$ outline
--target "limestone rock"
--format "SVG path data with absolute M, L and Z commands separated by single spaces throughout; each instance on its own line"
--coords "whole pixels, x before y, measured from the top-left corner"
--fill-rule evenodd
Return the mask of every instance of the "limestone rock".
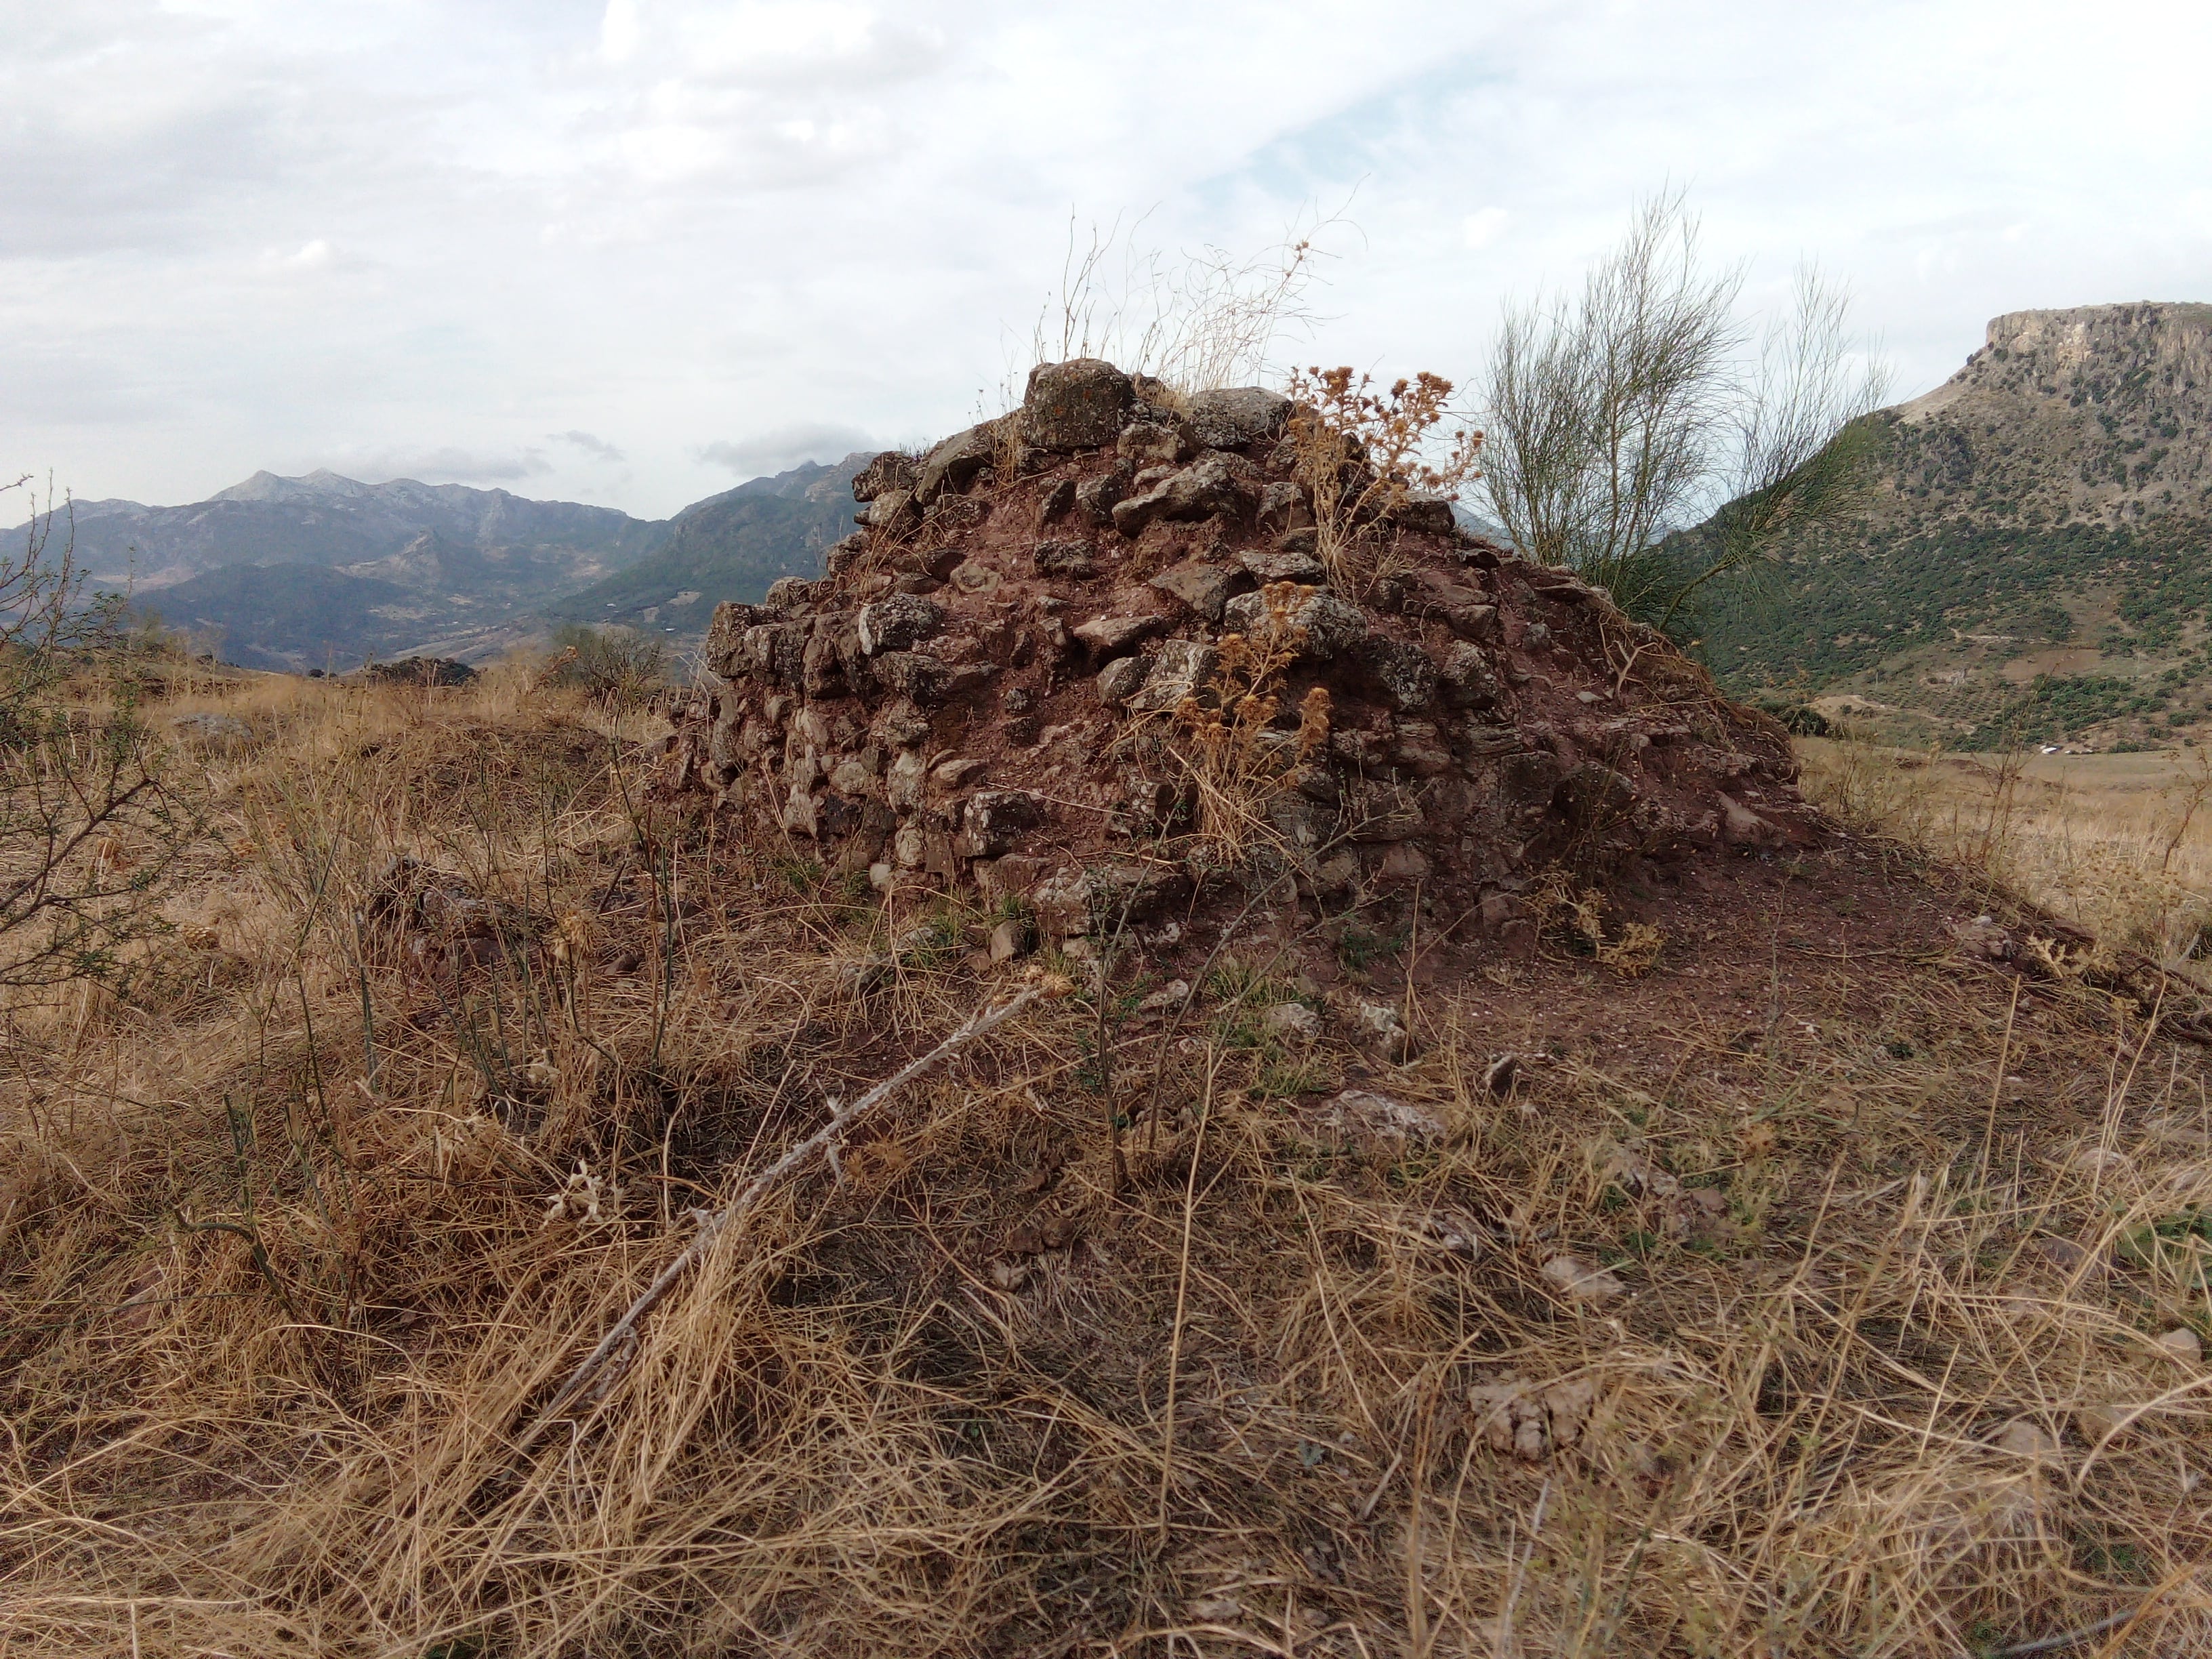
M 1327 1127 L 1380 1138 L 1430 1145 L 1444 1139 L 1445 1127 L 1428 1112 L 1391 1096 L 1368 1090 L 1345 1090 L 1326 1103 L 1321 1121 Z
M 1133 655 L 1117 658 L 1097 676 L 1097 684 L 1101 701 L 1111 706 L 1124 704 L 1142 690 L 1152 671 L 1152 659 Z
M 1127 494 L 1128 479 L 1119 472 L 1109 472 L 1085 481 L 1077 485 L 1074 494 L 1076 506 L 1082 514 L 1098 523 L 1110 523 L 1112 510 Z
M 1444 536 L 1452 535 L 1457 526 L 1450 501 L 1444 497 L 1412 493 L 1394 506 L 1389 515 L 1389 521 L 1402 529 Z
M 1300 655 L 1326 660 L 1341 654 L 1366 637 L 1368 619 L 1358 607 L 1326 589 L 1307 592 L 1290 610 L 1287 624 L 1301 633 Z M 1265 594 L 1255 592 L 1237 596 L 1224 607 L 1224 625 L 1254 638 L 1264 635 L 1271 622 Z
M 1155 465 L 1177 465 L 1189 459 L 1195 450 L 1190 432 L 1179 422 L 1141 418 L 1123 428 L 1115 442 L 1116 456 L 1139 469 Z
M 1110 657 L 1133 650 L 1139 641 L 1164 628 L 1167 619 L 1156 616 L 1124 614 L 1099 617 L 1074 629 L 1071 632 L 1098 657 Z
M 1362 652 L 1367 671 L 1396 712 L 1412 713 L 1425 708 L 1435 696 L 1439 679 L 1437 666 L 1419 645 L 1374 635 L 1366 641 Z
M 2179 1327 L 2164 1333 L 2156 1339 L 2155 1346 L 2171 1358 L 2192 1365 L 2202 1360 L 2203 1343 L 2195 1330 L 2186 1327 Z
M 885 690 L 915 704 L 927 706 L 940 701 L 951 678 L 952 668 L 936 658 L 909 651 L 884 652 L 872 659 L 874 677 Z
M 1592 1304 L 1607 1301 L 1626 1293 L 1626 1286 L 1613 1273 L 1588 1265 L 1571 1255 L 1561 1254 L 1545 1262 L 1540 1271 L 1542 1278 L 1560 1294 L 1573 1301 Z
M 947 616 L 943 607 L 927 599 L 910 595 L 896 593 L 861 607 L 856 622 L 860 651 L 871 657 L 887 651 L 899 651 L 944 631 Z
M 1205 391 L 1194 394 L 1189 400 L 1188 422 L 1201 443 L 1213 448 L 1232 448 L 1274 436 L 1284 429 L 1292 409 L 1290 398 L 1261 387 L 1249 386 Z
M 1096 447 L 1113 443 L 1126 421 L 1136 397 L 1129 378 L 1113 365 L 1098 359 L 1077 359 L 1054 364 L 1040 364 L 1030 372 L 1021 415 L 1023 435 L 1028 443 L 1042 449 L 1066 451 Z
M 892 488 L 873 498 L 866 517 L 866 523 L 870 529 L 896 534 L 909 531 L 920 523 L 922 513 L 911 489 Z
M 1438 675 L 1437 685 L 1447 707 L 1486 713 L 1498 709 L 1507 698 L 1506 687 L 1495 670 L 1487 653 L 1481 647 L 1462 641 L 1450 647 Z
M 1309 550 L 1252 550 L 1238 554 L 1238 562 L 1261 582 L 1290 581 L 1307 585 L 1319 585 L 1326 580 L 1328 572 L 1317 556 Z
M 1066 866 L 1049 876 L 1033 890 L 1032 901 L 1042 928 L 1048 936 L 1062 938 L 1089 933 L 1094 927 L 1110 932 L 1119 925 L 1136 926 L 1152 921 L 1162 910 L 1185 899 L 1190 891 L 1189 878 L 1177 866 L 1155 861 L 1126 858 L 1106 860 L 1093 865 Z
M 1305 487 L 1294 482 L 1280 481 L 1265 484 L 1260 495 L 1256 521 L 1262 530 L 1281 532 L 1307 528 L 1314 523 L 1310 496 Z
M 921 463 L 913 493 L 917 502 L 926 508 L 947 491 L 956 493 L 966 488 L 994 456 L 998 437 L 998 422 L 985 422 L 951 436 L 934 447 Z
M 1043 805 L 1035 795 L 1019 790 L 993 790 L 977 793 L 964 804 L 951 851 L 961 858 L 994 858 L 1011 851 L 1021 834 L 1043 822 Z
M 1222 566 L 1193 559 L 1170 568 L 1150 579 L 1150 585 L 1176 599 L 1206 620 L 1217 623 L 1221 619 L 1232 583 L 1231 573 Z
M 900 451 L 885 451 L 876 455 L 854 476 L 851 488 L 854 501 L 869 504 L 890 489 L 911 489 L 919 477 L 919 465 L 909 456 Z
M 1205 520 L 1218 514 L 1237 519 L 1249 511 L 1255 496 L 1243 480 L 1250 467 L 1217 453 L 1166 477 L 1149 489 L 1118 502 L 1111 510 L 1115 530 L 1133 539 L 1152 522 Z
M 1074 506 L 1076 500 L 1076 484 L 1072 479 L 1061 478 L 1054 483 L 1040 499 L 1036 520 L 1040 527 L 1066 515 Z
M 1198 641 L 1170 640 L 1164 642 L 1139 689 L 1129 694 L 1129 707 L 1137 713 L 1172 713 L 1188 697 L 1210 702 L 1212 683 L 1218 665 L 1218 653 L 1212 646 Z

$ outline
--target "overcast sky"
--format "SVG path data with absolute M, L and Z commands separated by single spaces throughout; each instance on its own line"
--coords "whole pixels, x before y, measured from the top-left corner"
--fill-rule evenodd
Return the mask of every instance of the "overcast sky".
M 1778 300 L 1801 258 L 1849 282 L 1909 395 L 1948 376 L 1997 311 L 2140 299 L 2212 300 L 2212 6 L 2130 0 L 1488 4 L 1223 0 L 751 4 L 657 0 L 1 0 L 0 471 L 40 473 L 80 496 L 191 501 L 262 468 L 491 484 L 659 516 L 754 473 L 953 429 L 994 401 L 1059 275 L 1069 222 L 1146 214 L 1139 238 L 1159 249 L 1264 249 L 1304 213 L 1352 203 L 1316 305 L 1332 319 L 1282 357 L 1466 375 L 1506 294 L 1571 277 L 1617 234 L 1638 195 L 1686 185 L 1717 257 L 1751 260 L 1750 300 Z

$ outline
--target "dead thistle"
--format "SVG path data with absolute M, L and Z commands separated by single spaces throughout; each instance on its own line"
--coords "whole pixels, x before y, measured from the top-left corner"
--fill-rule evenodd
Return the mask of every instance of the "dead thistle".
M 1289 428 L 1297 475 L 1311 494 L 1318 555 L 1334 578 L 1362 585 L 1380 573 L 1380 526 L 1416 492 L 1450 497 L 1477 477 L 1483 434 L 1461 423 L 1449 409 L 1453 382 L 1425 371 L 1379 392 L 1370 377 L 1343 366 L 1325 371 L 1316 367 L 1291 374 L 1287 388 L 1295 405 Z M 1445 446 L 1440 460 L 1427 459 L 1440 441 Z

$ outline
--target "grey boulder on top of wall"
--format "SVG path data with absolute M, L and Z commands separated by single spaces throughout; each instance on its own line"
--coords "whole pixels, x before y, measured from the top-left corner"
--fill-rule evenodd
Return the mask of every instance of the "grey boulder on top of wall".
M 1130 378 L 1103 360 L 1078 359 L 1035 367 L 1029 376 L 1021 415 L 1022 434 L 1030 446 L 1048 450 L 1076 450 L 1113 445 L 1127 422 L 1136 397 Z

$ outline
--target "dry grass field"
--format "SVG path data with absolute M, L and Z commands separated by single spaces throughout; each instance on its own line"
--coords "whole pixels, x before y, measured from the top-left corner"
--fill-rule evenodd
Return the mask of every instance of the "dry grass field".
M 2210 1646 L 2212 1118 L 2199 1052 L 2060 947 L 2026 970 L 1962 955 L 1949 929 L 1985 911 L 2031 946 L 2042 936 L 2008 890 L 2161 957 L 2188 956 L 2212 858 L 2186 778 L 2136 787 L 1817 747 L 1809 785 L 1848 827 L 1813 854 L 1739 857 L 1650 912 L 1656 957 L 1606 960 L 1562 924 L 1537 951 L 1439 978 L 1414 937 L 1346 956 L 1346 981 L 1400 1000 L 1416 1043 L 1402 1064 L 1290 1034 L 1267 1011 L 1334 994 L 1278 975 L 1297 913 L 1262 915 L 1184 1000 L 1155 999 L 1140 963 L 993 962 L 979 947 L 1000 915 L 851 881 L 647 803 L 653 732 L 509 668 L 459 691 L 211 679 L 155 708 L 234 716 L 185 758 L 214 819 L 123 994 L 80 982 L 9 1006 L 0 1056 L 0 1654 L 85 1656 L 1078 1656 L 2183 1655 Z M 562 1380 L 747 1178 L 970 1018 L 1030 990 L 1036 1000 L 916 1081 L 722 1231 L 577 1398 L 547 1415 Z
M 2177 967 L 2199 955 L 2201 931 L 2212 918 L 2212 751 L 2197 749 L 2086 755 L 1929 755 L 1827 739 L 1801 739 L 1808 793 L 1850 823 L 1928 848 L 2111 942 L 2130 945 Z

